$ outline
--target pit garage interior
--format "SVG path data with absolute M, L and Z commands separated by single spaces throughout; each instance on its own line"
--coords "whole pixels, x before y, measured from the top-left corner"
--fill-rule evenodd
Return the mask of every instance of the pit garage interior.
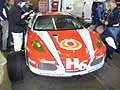
M 15 58 L 12 52 L 4 52 L 0 51 L 0 90 L 120 90 L 120 51 L 117 51 L 119 52 L 113 54 L 112 59 L 110 59 L 106 62 L 104 63 L 103 67 L 93 72 L 83 75 L 78 75 L 70 77 L 55 77 L 47 76 L 37 75 L 29 70 L 28 66 L 26 64 L 26 59 L 25 55 L 24 50 L 23 50 L 21 58 L 21 62 L 23 74 L 23 80 L 15 81 L 13 81 L 9 80 L 8 70 L 7 66 L 9 62 L 13 63 Z M 55 11 L 57 6 L 57 8 L 58 11 L 66 12 L 70 12 L 73 16 L 80 17 L 82 17 L 84 12 L 84 22 L 81 24 L 84 24 L 86 28 L 87 27 L 90 25 L 92 18 L 91 20 L 91 15 L 92 11 L 91 11 L 93 3 L 98 2 L 108 2 L 104 0 L 62 0 L 65 2 L 63 3 L 58 3 L 62 1 L 60 0 L 48 0 L 49 5 L 48 6 L 47 10 L 52 12 L 52 10 Z M 34 8 L 38 5 L 38 0 L 31 0 L 32 4 L 33 4 Z M 58 2 L 56 6 L 52 7 L 51 5 L 53 1 Z M 10 50 L 13 50 L 13 46 L 9 46 Z M 0 46 L 1 48 L 2 41 L 1 39 L 0 42 Z M 42 0 L 45 1 L 47 0 Z M 0 37 L 2 34 L 1 32 L 1 34 Z M 4 62 L 4 66 L 3 64 Z M 118 1 L 119 3 L 119 0 Z

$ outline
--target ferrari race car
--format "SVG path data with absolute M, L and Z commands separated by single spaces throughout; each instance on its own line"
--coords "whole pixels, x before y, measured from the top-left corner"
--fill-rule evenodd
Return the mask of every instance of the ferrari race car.
M 51 12 L 53 13 L 38 13 L 33 16 L 29 23 L 27 31 L 25 38 L 25 49 L 27 61 L 27 64 L 30 70 L 34 73 L 40 75 L 48 76 L 61 77 L 68 77 L 76 75 L 83 75 L 97 70 L 103 67 L 106 54 L 106 48 L 102 41 L 101 41 L 100 37 L 97 33 L 93 31 L 89 31 L 83 27 L 77 19 L 72 16 L 68 14 L 61 13 L 55 12 Z

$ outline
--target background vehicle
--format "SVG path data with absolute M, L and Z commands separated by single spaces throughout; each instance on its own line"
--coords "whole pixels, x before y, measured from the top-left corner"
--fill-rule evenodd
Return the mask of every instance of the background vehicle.
M 69 0 L 62 0 L 62 11 L 65 12 L 69 12 L 78 17 L 82 17 L 86 22 L 91 23 L 92 21 L 92 16 L 91 18 L 92 12 L 92 7 L 93 7 L 95 2 L 105 2 L 105 0 L 71 0 L 69 3 Z

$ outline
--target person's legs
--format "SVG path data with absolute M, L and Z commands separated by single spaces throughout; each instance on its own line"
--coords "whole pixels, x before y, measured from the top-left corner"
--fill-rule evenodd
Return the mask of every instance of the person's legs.
M 106 45 L 107 50 L 106 55 L 106 60 L 105 58 L 106 63 L 109 59 L 112 59 L 112 56 L 115 51 L 115 49 L 114 49 L 108 45 Z
M 120 31 L 120 29 L 118 28 L 112 27 L 108 27 L 107 30 L 109 30 L 112 34 L 116 41 L 117 43 L 117 36 Z
M 8 29 L 9 25 L 8 27 L 8 21 L 6 20 L 7 21 L 3 21 L 1 22 L 2 28 L 2 50 L 7 50 L 7 45 L 8 33 Z
M 23 79 L 22 65 L 22 62 L 21 49 L 23 41 L 23 33 L 14 33 L 12 32 L 14 47 L 14 51 L 16 52 L 13 52 L 11 56 L 14 57 L 14 61 L 13 59 L 11 63 L 10 61 L 11 65 L 7 65 L 9 66 L 9 69 L 10 73 L 9 71 L 10 77 L 10 79 L 13 81 L 18 81 Z M 15 77 L 12 76 L 13 74 L 14 76 Z
M 13 41 L 12 32 L 9 31 L 8 35 L 9 33 L 8 38 L 8 48 L 9 48 L 13 47 Z
M 116 31 L 117 29 L 117 35 L 116 39 L 118 40 L 119 36 L 118 36 L 120 32 L 120 27 L 115 29 Z
M 14 45 L 14 51 L 17 52 L 21 51 L 22 46 L 23 42 L 23 33 L 14 33 L 12 32 L 13 39 Z

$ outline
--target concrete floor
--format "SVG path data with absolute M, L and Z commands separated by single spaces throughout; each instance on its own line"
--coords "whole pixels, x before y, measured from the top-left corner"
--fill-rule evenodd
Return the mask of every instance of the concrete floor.
M 23 56 L 23 64 L 24 76 L 24 80 L 12 83 L 13 90 L 120 90 L 120 56 L 119 54 L 115 54 L 113 57 L 113 59 L 106 63 L 105 64 L 103 68 L 93 73 L 88 74 L 83 76 L 79 76 L 64 78 L 57 78 L 41 76 L 36 75 L 29 71 L 29 70 L 25 64 L 25 60 Z M 12 60 L 14 58 L 9 57 L 8 60 Z

